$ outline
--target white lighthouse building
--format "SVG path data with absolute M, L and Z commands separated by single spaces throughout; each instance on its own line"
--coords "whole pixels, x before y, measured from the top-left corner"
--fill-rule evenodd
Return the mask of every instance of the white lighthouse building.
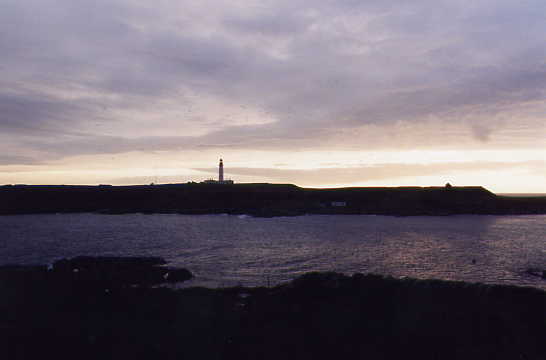
M 224 176 L 223 161 L 221 158 L 219 161 L 219 173 L 218 182 L 223 183 L 224 181 Z
M 201 183 L 214 184 L 233 184 L 234 182 L 233 180 L 225 179 L 224 178 L 224 168 L 223 161 L 221 158 L 219 161 L 218 176 L 218 180 L 210 179 L 204 181 Z

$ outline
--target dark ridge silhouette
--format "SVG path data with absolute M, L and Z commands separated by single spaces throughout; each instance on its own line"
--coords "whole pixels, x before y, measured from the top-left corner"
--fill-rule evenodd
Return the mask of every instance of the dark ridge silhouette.
M 353 214 L 420 215 L 481 214 L 546 214 L 546 197 L 510 197 L 498 196 L 481 187 L 388 187 L 317 189 L 302 188 L 288 184 L 205 184 L 189 183 L 181 184 L 127 186 L 48 186 L 12 185 L 0 186 L 0 214 L 95 212 L 114 214 L 141 212 L 147 213 L 212 214 L 216 213 L 249 214 L 256 216 L 285 216 L 306 214 Z
M 435 280 L 397 279 L 382 276 L 357 274 L 350 276 L 333 273 L 308 273 L 286 284 L 270 288 L 247 288 L 239 287 L 220 289 L 192 288 L 175 290 L 144 285 L 105 287 L 106 283 L 76 278 L 73 270 L 99 266 L 114 278 L 112 260 L 99 261 L 79 258 L 55 264 L 49 271 L 46 266 L 0 267 L 0 345 L 5 359 L 53 358 L 58 359 L 274 359 L 440 359 L 444 360 L 459 359 L 515 359 L 542 360 L 546 358 L 546 316 L 546 292 L 533 288 L 475 284 Z M 116 262 L 120 267 L 143 266 L 121 260 Z M 54 273 L 66 271 L 65 276 Z

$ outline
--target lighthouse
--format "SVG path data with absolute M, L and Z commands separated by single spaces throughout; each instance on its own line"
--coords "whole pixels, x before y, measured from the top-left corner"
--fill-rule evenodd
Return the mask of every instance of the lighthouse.
M 221 183 L 225 182 L 224 181 L 224 176 L 223 161 L 221 158 L 219 161 L 219 178 L 218 182 Z
M 218 171 L 218 180 L 210 179 L 205 180 L 200 183 L 209 184 L 234 184 L 234 181 L 229 179 L 224 179 L 224 173 L 223 160 L 221 159 L 219 160 Z

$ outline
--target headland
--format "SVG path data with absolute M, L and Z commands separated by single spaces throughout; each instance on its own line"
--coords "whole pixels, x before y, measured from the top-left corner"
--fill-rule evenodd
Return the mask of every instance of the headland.
M 0 186 L 0 215 L 20 214 L 94 212 L 110 214 L 137 213 L 226 214 L 246 214 L 265 217 L 276 216 L 290 216 L 308 214 L 367 214 L 403 216 L 420 215 L 487 214 L 495 215 L 530 214 L 546 214 L 546 197 L 528 197 L 498 196 L 482 187 L 365 187 L 321 189 L 303 188 L 290 184 L 247 183 L 227 184 L 184 183 L 175 184 L 122 186 L 99 185 L 95 186 L 61 185 L 10 185 Z

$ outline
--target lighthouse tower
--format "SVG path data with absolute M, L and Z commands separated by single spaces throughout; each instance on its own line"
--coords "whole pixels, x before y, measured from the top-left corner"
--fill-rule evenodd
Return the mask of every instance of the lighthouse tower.
M 217 180 L 221 183 L 224 182 L 224 176 L 223 161 L 221 158 L 219 161 L 219 180 Z

